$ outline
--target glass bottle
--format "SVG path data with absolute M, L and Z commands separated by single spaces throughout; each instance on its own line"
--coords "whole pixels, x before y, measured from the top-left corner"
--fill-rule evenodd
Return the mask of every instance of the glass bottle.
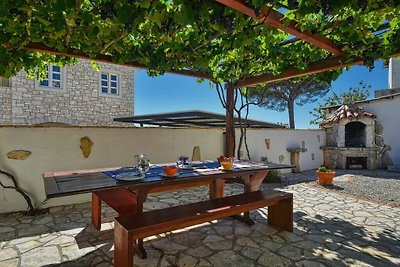
M 137 163 L 136 168 L 137 166 L 138 171 L 142 174 L 143 174 L 149 171 L 150 169 L 150 160 L 148 159 L 147 158 L 145 154 L 141 154 L 139 155 L 135 155 L 135 156 Z

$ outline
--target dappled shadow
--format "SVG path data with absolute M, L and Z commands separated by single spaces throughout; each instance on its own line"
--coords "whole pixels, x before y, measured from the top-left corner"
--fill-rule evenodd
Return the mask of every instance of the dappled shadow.
M 340 186 L 334 184 L 332 185 L 317 185 L 319 186 L 329 190 L 341 191 L 345 189 L 344 188 Z
M 1 234 L 0 237 L 0 241 L 9 241 L 15 239 L 25 238 L 30 237 L 41 236 L 47 234 L 57 233 L 61 231 L 72 233 L 78 232 L 87 225 L 87 222 L 79 221 L 81 222 L 69 222 L 66 220 L 58 223 L 56 218 L 54 218 L 53 214 L 48 214 L 37 216 L 20 216 L 17 214 L 11 214 L 0 218 L 3 225 L 8 225 L 9 231 Z
M 0 227 L 5 227 L 3 232 L 0 235 L 0 242 L 23 238 L 35 237 L 50 234 L 57 234 L 62 233 L 63 235 L 76 236 L 81 236 L 89 232 L 97 234 L 101 232 L 94 228 L 91 222 L 91 213 L 89 208 L 91 203 L 85 203 L 74 205 L 77 207 L 67 206 L 62 207 L 62 210 L 52 212 L 45 214 L 33 216 L 24 216 L 23 213 L 16 213 L 0 215 Z M 115 216 L 115 212 L 108 207 L 102 206 L 103 211 L 102 222 L 105 223 L 112 222 Z M 100 235 L 106 235 L 103 230 Z
M 292 263 L 306 259 L 312 263 L 319 262 L 328 266 L 364 265 L 368 264 L 374 266 L 395 266 L 394 259 L 400 261 L 400 234 L 395 232 L 395 226 L 370 227 L 358 222 L 355 218 L 345 219 L 334 217 L 334 213 L 324 210 L 326 216 L 314 213 L 314 205 L 312 201 L 304 207 L 306 212 L 298 211 L 294 213 L 294 233 L 277 230 L 267 226 L 267 208 L 251 212 L 252 218 L 256 220 L 256 225 L 249 227 L 232 219 L 225 219 L 205 225 L 180 231 L 169 232 L 164 235 L 155 236 L 145 242 L 145 247 L 152 253 L 147 260 L 134 259 L 138 265 L 157 266 L 157 262 L 167 258 L 179 267 L 179 261 L 186 253 L 181 246 L 192 249 L 203 247 L 207 250 L 205 239 L 209 236 L 213 238 L 222 237 L 211 246 L 221 246 L 221 249 L 237 252 L 241 256 L 241 246 L 237 247 L 240 242 L 250 242 L 242 244 L 243 250 L 248 249 L 248 244 L 252 244 L 254 249 L 260 253 L 273 254 L 291 259 Z M 7 218 L 10 227 L 21 227 L 25 220 L 26 227 L 18 230 L 20 237 L 27 237 L 50 234 L 68 238 L 64 240 L 58 239 L 50 245 L 58 246 L 65 262 L 57 264 L 50 264 L 44 266 L 92 266 L 101 263 L 112 266 L 113 254 L 113 228 L 111 220 L 104 221 L 103 228 L 107 230 L 98 231 L 91 225 L 89 205 L 69 207 L 51 214 L 34 217 L 10 216 L 0 217 L 1 224 L 6 225 L 2 218 Z M 187 201 L 183 191 L 176 194 L 168 193 L 168 197 L 154 196 L 152 203 L 162 203 L 170 205 Z M 236 193 L 243 190 L 243 185 L 234 185 L 227 193 Z M 1 234 L 0 240 L 12 240 L 18 231 L 13 231 L 9 236 Z M 207 196 L 207 193 L 196 191 L 193 200 Z M 107 217 L 113 217 L 114 213 L 104 208 Z M 162 202 L 171 198 L 176 198 L 177 202 L 169 203 Z M 309 188 L 300 186 L 300 192 L 309 192 Z M 273 184 L 274 188 L 280 188 L 283 184 Z M 323 198 L 318 191 L 314 198 Z M 48 241 L 44 241 L 43 246 L 48 246 Z M 299 192 L 295 197 L 299 203 Z M 374 215 L 371 210 L 371 221 Z M 264 189 L 269 184 L 263 184 Z M 327 189 L 334 189 L 331 187 L 323 187 Z M 298 252 L 292 252 L 294 247 Z M 196 254 L 195 258 L 201 257 Z M 352 210 L 349 204 L 348 209 Z
M 296 221 L 295 226 L 301 233 L 303 238 L 310 240 L 314 246 L 306 248 L 312 251 L 314 255 L 321 257 L 318 260 L 331 266 L 340 266 L 352 264 L 360 265 L 361 264 L 368 264 L 374 266 L 399 266 L 388 259 L 395 258 L 399 261 L 400 249 L 400 237 L 394 229 L 382 228 L 382 232 L 378 232 L 376 227 L 371 227 L 370 231 L 367 226 L 360 226 L 339 218 L 330 218 L 316 214 L 313 218 L 303 212 L 295 212 L 294 216 Z
M 102 244 L 106 241 L 113 241 L 113 228 L 105 230 L 100 231 L 94 228 L 93 224 L 89 224 L 83 229 L 74 237 L 79 248 L 79 249 L 96 246 Z
M 55 266 L 64 267 L 68 267 L 89 266 L 94 266 L 101 263 L 108 264 L 108 266 L 113 266 L 112 259 L 109 254 L 110 254 L 114 253 L 111 249 L 113 245 L 112 239 L 111 241 L 107 242 L 102 246 L 76 259 L 65 261 L 61 263 L 42 265 L 45 267 Z

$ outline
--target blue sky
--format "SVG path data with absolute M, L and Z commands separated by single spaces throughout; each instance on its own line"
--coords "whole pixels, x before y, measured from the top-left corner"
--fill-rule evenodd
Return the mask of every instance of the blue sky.
M 225 114 L 225 112 L 220 103 L 215 88 L 210 88 L 209 83 L 205 82 L 201 84 L 197 83 L 197 79 L 178 75 L 166 74 L 162 76 L 154 77 L 149 77 L 145 70 L 140 70 L 135 73 L 134 102 L 134 111 L 135 115 L 170 112 L 190 110 L 196 109 Z M 374 90 L 388 88 L 388 69 L 383 67 L 383 61 L 377 61 L 373 70 L 369 72 L 368 68 L 361 66 L 354 66 L 349 70 L 345 70 L 337 80 L 332 83 L 332 88 L 326 97 L 330 95 L 334 92 L 339 93 L 343 91 L 347 91 L 350 86 L 357 86 L 361 80 L 372 87 L 370 97 L 373 97 Z M 251 107 L 250 111 L 249 118 L 277 123 L 288 123 L 288 116 L 287 111 L 283 112 L 278 112 L 257 107 Z M 309 113 L 314 107 L 318 106 L 318 101 L 314 103 L 295 107 L 295 122 L 298 129 L 316 128 L 317 126 L 308 124 L 313 118 Z

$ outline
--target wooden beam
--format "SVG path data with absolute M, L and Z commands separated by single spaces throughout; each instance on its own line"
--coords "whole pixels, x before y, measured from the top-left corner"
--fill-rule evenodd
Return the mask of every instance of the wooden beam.
M 344 54 L 331 40 L 319 34 L 313 34 L 309 32 L 303 32 L 296 27 L 296 23 L 294 21 L 290 21 L 289 25 L 284 25 L 282 22 L 284 15 L 275 10 L 271 8 L 262 8 L 259 16 L 256 15 L 255 10 L 251 7 L 247 6 L 243 0 L 216 0 L 216 1 L 240 12 L 246 15 L 261 21 L 271 26 L 293 35 L 309 43 L 328 51 L 337 56 Z
M 106 63 L 126 66 L 145 69 L 147 67 L 143 64 L 137 63 L 136 62 L 120 63 L 113 62 L 112 56 L 108 55 L 100 54 L 94 57 L 92 57 L 84 53 L 70 49 L 66 49 L 66 51 L 59 51 L 53 48 L 51 48 L 41 43 L 30 43 L 23 48 L 28 51 L 44 53 L 57 55 L 61 56 L 72 57 Z M 212 76 L 205 73 L 189 70 L 170 70 L 166 72 L 176 74 L 183 75 L 191 77 L 203 79 L 214 80 Z
M 233 84 L 233 88 L 238 88 L 245 87 L 254 86 L 261 83 L 266 83 L 280 81 L 302 76 L 324 72 L 347 67 L 355 65 L 361 65 L 365 62 L 362 58 L 357 58 L 351 61 L 345 62 L 345 59 L 342 57 L 332 57 L 312 63 L 304 72 L 296 68 L 290 68 L 279 75 L 275 76 L 269 73 L 262 74 L 257 76 L 246 78 Z M 400 56 L 400 51 L 399 51 L 389 56 L 389 57 L 393 57 Z
M 279 75 L 273 75 L 269 73 L 264 74 L 247 78 L 237 82 L 233 85 L 235 89 L 236 88 L 252 86 L 262 83 L 275 82 L 293 78 L 302 76 L 307 75 L 319 73 L 346 67 L 359 64 L 363 64 L 363 59 L 357 59 L 351 62 L 346 63 L 342 63 L 340 58 L 333 57 L 335 58 L 330 58 L 323 60 L 310 64 L 308 68 L 303 72 L 296 68 L 290 68 Z

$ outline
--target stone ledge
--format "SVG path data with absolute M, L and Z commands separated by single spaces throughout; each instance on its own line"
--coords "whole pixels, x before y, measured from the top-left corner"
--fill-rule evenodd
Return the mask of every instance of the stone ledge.
M 308 150 L 305 148 L 298 147 L 295 147 L 291 148 L 287 148 L 287 151 L 290 152 L 305 152 Z

